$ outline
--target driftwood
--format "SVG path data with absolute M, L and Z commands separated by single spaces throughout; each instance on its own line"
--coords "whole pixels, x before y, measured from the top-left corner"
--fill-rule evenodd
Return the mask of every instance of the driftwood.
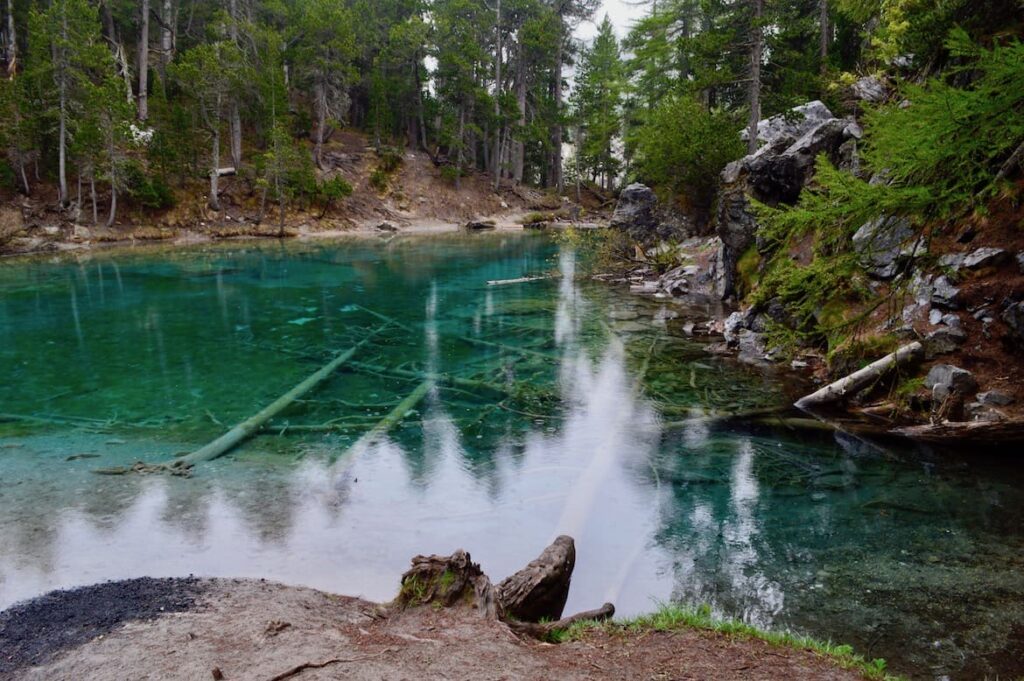
M 1017 420 L 996 422 L 981 421 L 961 422 L 947 422 L 892 429 L 891 433 L 919 441 L 941 444 L 959 445 L 968 444 L 1004 444 L 1024 442 L 1024 421 Z
M 564 629 L 579 621 L 607 619 L 614 614 L 614 606 L 607 602 L 600 608 L 561 618 L 568 591 L 575 558 L 574 540 L 564 535 L 559 537 L 526 567 L 495 586 L 465 551 L 460 549 L 450 556 L 416 556 L 412 561 L 412 567 L 402 575 L 400 592 L 394 603 L 398 607 L 415 607 L 429 605 L 440 607 L 467 607 L 477 610 L 482 616 L 503 621 L 516 633 L 547 639 L 555 630 Z M 542 619 L 554 620 L 541 623 Z
M 496 229 L 497 225 L 494 221 L 488 220 L 486 221 L 471 221 L 465 224 L 463 228 L 468 231 L 479 231 Z
M 810 409 L 842 401 L 866 388 L 892 370 L 898 367 L 922 359 L 924 352 L 923 344 L 915 341 L 847 376 L 826 386 L 815 392 L 802 398 L 795 403 L 796 408 Z
M 347 350 L 336 355 L 333 359 L 262 410 L 231 428 L 228 432 L 201 448 L 181 458 L 180 461 L 190 465 L 218 458 L 259 431 L 269 421 L 329 377 L 377 335 L 385 329 L 387 325 L 367 335 L 362 341 Z

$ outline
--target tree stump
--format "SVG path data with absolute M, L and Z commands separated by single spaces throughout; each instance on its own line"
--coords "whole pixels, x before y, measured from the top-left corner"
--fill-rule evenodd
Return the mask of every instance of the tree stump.
M 438 603 L 446 608 L 461 605 L 477 608 L 485 617 L 498 618 L 494 589 L 489 579 L 466 551 L 460 549 L 450 556 L 417 556 L 413 558 L 411 568 L 402 575 L 400 593 L 395 602 L 402 607 L 417 606 Z
M 416 556 L 412 561 L 412 567 L 402 575 L 400 593 L 393 604 L 403 608 L 430 605 L 445 607 L 469 607 L 477 609 L 484 617 L 502 620 L 516 633 L 546 640 L 555 630 L 566 629 L 578 621 L 609 619 L 614 613 L 614 606 L 607 602 L 600 608 L 561 619 L 567 598 L 575 562 L 574 539 L 564 535 L 558 537 L 539 557 L 495 587 L 466 551 L 460 549 L 450 556 Z
M 496 588 L 497 600 L 505 616 L 524 622 L 538 622 L 543 619 L 560 620 L 566 602 L 575 561 L 574 539 L 563 534 L 543 551 L 539 557 L 529 563 L 526 567 L 502 581 Z

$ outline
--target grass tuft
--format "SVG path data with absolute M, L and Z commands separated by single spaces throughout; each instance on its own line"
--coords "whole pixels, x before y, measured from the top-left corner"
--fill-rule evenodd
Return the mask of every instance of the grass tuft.
M 567 629 L 552 632 L 550 638 L 553 643 L 580 640 L 589 632 L 599 630 L 609 633 L 632 634 L 654 631 L 669 631 L 681 629 L 689 629 L 714 632 L 725 636 L 759 640 L 777 647 L 809 651 L 826 658 L 841 668 L 857 671 L 869 679 L 881 681 L 901 681 L 902 677 L 886 673 L 886 661 L 880 658 L 869 660 L 854 652 L 851 646 L 836 644 L 786 632 L 766 631 L 738 620 L 714 618 L 710 606 L 691 607 L 673 603 L 662 605 L 652 613 L 629 619 L 603 622 L 591 621 L 577 622 Z

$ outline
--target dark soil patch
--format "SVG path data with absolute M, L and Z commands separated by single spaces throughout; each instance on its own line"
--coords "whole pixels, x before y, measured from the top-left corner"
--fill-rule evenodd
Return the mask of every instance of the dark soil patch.
M 203 589 L 201 581 L 192 577 L 173 579 L 141 578 L 100 584 L 68 590 L 56 591 L 16 605 L 0 613 L 0 674 L 8 674 L 22 668 L 47 662 L 58 652 L 84 643 L 109 632 L 127 621 L 153 619 L 163 614 L 190 610 Z

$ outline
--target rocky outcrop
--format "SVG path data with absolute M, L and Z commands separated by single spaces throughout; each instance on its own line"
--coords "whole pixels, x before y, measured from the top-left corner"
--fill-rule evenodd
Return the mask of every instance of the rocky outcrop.
M 649 244 L 661 240 L 686 238 L 694 232 L 692 221 L 686 216 L 681 214 L 667 206 L 661 206 L 654 191 L 649 187 L 640 183 L 633 183 L 623 189 L 609 224 L 612 228 L 620 230 L 627 234 L 631 240 L 643 244 Z
M 836 164 L 853 162 L 849 147 L 845 154 L 840 150 L 846 142 L 860 138 L 863 132 L 854 121 L 835 117 L 823 103 L 816 101 L 795 108 L 790 112 L 760 122 L 756 139 L 763 144 L 756 152 L 730 164 L 723 171 L 716 218 L 717 232 L 723 243 L 724 279 L 723 298 L 737 294 L 736 265 L 739 259 L 756 241 L 757 222 L 750 206 L 750 197 L 771 206 L 794 203 L 813 174 L 815 160 L 819 154 L 826 153 Z
M 657 197 L 651 188 L 639 183 L 632 183 L 622 191 L 610 222 L 612 228 L 622 230 L 637 240 L 643 240 L 656 232 L 657 224 L 655 214 L 657 206 Z

